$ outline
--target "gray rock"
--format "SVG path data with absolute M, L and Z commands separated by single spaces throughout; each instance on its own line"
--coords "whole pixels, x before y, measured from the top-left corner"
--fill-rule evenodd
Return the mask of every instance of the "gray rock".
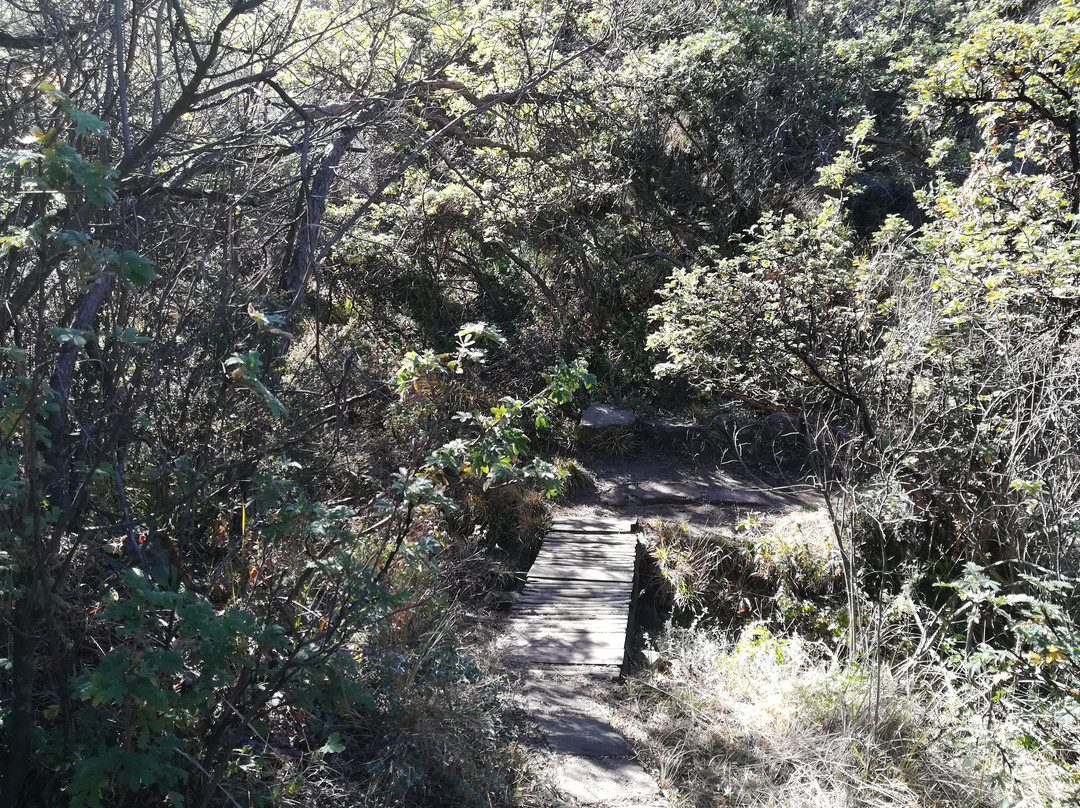
M 574 682 L 534 681 L 527 686 L 526 694 L 533 717 L 545 735 L 548 743 L 555 751 L 566 754 L 593 757 L 625 756 L 631 754 L 631 747 L 612 727 L 609 712 L 597 701 L 581 694 L 579 685 Z
M 600 758 L 573 756 L 559 756 L 555 787 L 563 794 L 584 804 L 605 805 L 641 805 L 658 801 L 662 796 L 656 783 L 637 761 L 623 757 Z
M 583 430 L 602 430 L 615 427 L 629 427 L 635 424 L 635 416 L 633 410 L 618 408 L 612 405 L 604 403 L 594 403 L 589 406 L 582 415 L 580 425 Z
M 704 426 L 693 421 L 656 418 L 638 420 L 637 427 L 640 435 L 661 451 L 667 451 L 675 449 L 699 452 L 705 449 L 708 442 L 708 431 Z

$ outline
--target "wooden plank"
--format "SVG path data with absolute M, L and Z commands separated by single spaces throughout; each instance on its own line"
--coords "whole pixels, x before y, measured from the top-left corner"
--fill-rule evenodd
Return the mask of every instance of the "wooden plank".
M 595 609 L 587 611 L 576 608 L 563 608 L 558 604 L 538 604 L 534 607 L 524 608 L 511 614 L 508 619 L 507 626 L 516 626 L 524 621 L 533 620 L 562 619 L 578 621 L 582 624 L 586 624 L 593 620 L 607 621 L 612 620 L 618 620 L 628 625 L 630 614 L 628 608 Z
M 575 627 L 581 625 L 581 621 L 575 621 L 568 618 L 558 616 L 544 619 L 534 618 L 527 621 L 521 621 L 511 626 L 511 637 L 527 638 L 537 636 L 553 636 L 570 638 L 588 638 L 598 635 L 618 634 L 625 637 L 627 630 L 627 619 L 618 620 L 614 618 L 589 621 L 589 627 L 586 631 Z
M 541 551 L 557 552 L 566 551 L 576 551 L 584 554 L 625 553 L 632 555 L 636 554 L 637 544 L 632 542 L 597 541 L 593 542 L 581 542 L 572 540 L 568 541 L 559 539 L 549 539 L 541 545 Z
M 557 534 L 549 533 L 541 546 L 579 547 L 585 550 L 593 550 L 607 548 L 619 548 L 636 549 L 638 544 L 637 540 L 624 534 Z
M 606 594 L 624 588 L 629 589 L 632 585 L 632 579 L 628 576 L 625 581 L 605 583 L 575 582 L 569 581 L 564 585 L 550 581 L 527 582 L 522 592 L 523 596 L 536 589 L 548 589 L 553 591 L 572 590 L 585 590 L 595 592 L 599 594 Z
M 631 556 L 616 554 L 580 557 L 551 553 L 534 562 L 532 569 L 538 566 L 556 566 L 570 568 L 595 568 L 629 570 L 628 578 L 632 575 L 636 559 Z
M 580 604 L 594 604 L 598 606 L 610 606 L 617 604 L 622 608 L 629 610 L 631 601 L 630 593 L 626 591 L 621 591 L 607 596 L 599 596 L 587 593 L 570 593 L 560 596 L 550 593 L 537 593 L 527 597 L 523 595 L 517 602 L 523 605 L 539 605 L 554 604 L 571 605 L 575 603 Z
M 597 600 L 591 602 L 587 599 L 576 598 L 562 599 L 550 597 L 544 598 L 536 598 L 523 602 L 519 599 L 514 608 L 549 606 L 553 608 L 560 608 L 585 612 L 591 609 L 601 611 L 622 608 L 621 604 L 628 603 L 628 595 L 624 590 L 619 598 Z
M 621 608 L 605 610 L 601 609 L 586 610 L 571 608 L 562 608 L 557 605 L 546 605 L 533 608 L 525 608 L 512 612 L 508 621 L 508 626 L 512 627 L 524 621 L 535 620 L 551 620 L 558 619 L 573 620 L 587 623 L 594 620 L 601 621 L 619 621 L 625 626 L 629 626 L 630 615 L 628 609 Z
M 636 522 L 627 520 L 567 519 L 554 519 L 551 530 L 561 532 L 584 533 L 633 533 L 636 527 Z
M 567 541 L 567 540 L 584 543 L 611 542 L 633 544 L 639 540 L 640 534 L 625 532 L 578 532 L 560 529 L 552 529 L 545 534 L 547 540 L 557 539 Z
M 613 516 L 593 513 L 579 514 L 567 514 L 563 513 L 552 517 L 554 521 L 591 522 L 603 522 L 620 521 L 636 523 L 637 517 Z
M 537 558 L 546 555 L 572 557 L 576 557 L 584 559 L 595 558 L 623 558 L 632 560 L 637 558 L 635 545 L 601 544 L 582 545 L 575 543 L 566 543 L 552 542 L 545 543 L 537 554 Z
M 529 578 L 540 568 L 551 570 L 562 570 L 568 573 L 581 570 L 589 570 L 604 571 L 612 573 L 621 573 L 624 578 L 628 579 L 632 578 L 635 565 L 632 559 L 609 558 L 580 560 L 555 557 L 534 564 L 529 573 Z
M 583 581 L 571 582 L 564 579 L 545 579 L 539 578 L 532 582 L 534 585 L 525 589 L 518 598 L 518 602 L 541 601 L 553 601 L 565 599 L 593 599 L 599 602 L 610 600 L 629 600 L 632 593 L 631 583 L 595 582 Z M 605 590 L 587 589 L 585 584 L 608 584 L 610 588 Z
M 567 581 L 559 579 L 537 579 L 527 586 L 518 598 L 518 602 L 540 599 L 547 600 L 566 598 L 594 598 L 599 601 L 616 599 L 620 600 L 629 599 L 632 593 L 632 582 L 609 582 Z
M 613 583 L 619 583 L 626 580 L 626 572 L 621 569 L 604 569 L 597 567 L 570 567 L 541 566 L 533 567 L 529 572 L 529 581 L 547 580 L 552 581 L 609 581 Z
M 564 543 L 552 542 L 545 543 L 537 554 L 537 558 L 547 555 L 554 556 L 576 557 L 584 559 L 593 558 L 624 558 L 632 560 L 637 557 L 635 545 L 600 544 L 582 545 L 575 543 Z
M 602 664 L 609 663 L 613 657 L 620 661 L 625 652 L 625 637 L 621 634 L 606 635 L 607 641 L 574 642 L 552 637 L 534 637 L 515 645 L 508 649 L 512 655 L 524 657 L 534 661 L 542 661 L 584 664 Z
M 548 551 L 557 551 L 578 552 L 583 554 L 612 553 L 621 553 L 636 554 L 638 544 L 634 542 L 610 541 L 581 541 L 574 539 L 566 539 L 559 537 L 549 538 L 541 546 L 541 552 Z
M 547 607 L 583 610 L 583 608 L 591 605 L 599 609 L 617 608 L 621 611 L 629 612 L 631 605 L 631 600 L 625 593 L 618 596 L 610 598 L 561 598 L 541 597 L 520 601 L 522 608 L 529 607 Z
M 570 652 L 554 651 L 545 651 L 540 654 L 515 654 L 511 657 L 521 665 L 529 669 L 558 670 L 566 670 L 571 673 L 580 670 L 602 670 L 609 669 L 616 672 L 620 671 L 623 663 L 624 653 L 609 652 L 603 656 L 578 654 Z M 617 673 L 613 673 L 611 678 L 617 678 Z
M 616 569 L 627 571 L 627 577 L 632 577 L 635 566 L 635 560 L 633 556 L 620 555 L 594 556 L 581 557 L 572 555 L 562 555 L 554 553 L 539 555 L 533 565 L 533 569 L 539 566 L 549 566 L 587 568 Z
M 606 524 L 614 522 L 624 522 L 633 524 L 637 522 L 637 518 L 630 518 L 597 514 L 563 514 L 551 517 L 555 523 L 564 523 Z
M 625 596 L 614 600 L 608 599 L 597 601 L 590 601 L 586 599 L 536 599 L 524 602 L 519 601 L 513 606 L 512 614 L 518 610 L 562 610 L 568 612 L 587 614 L 591 612 L 602 613 L 629 609 L 629 601 Z
M 565 636 L 556 630 L 538 629 L 534 631 L 524 632 L 510 641 L 510 650 L 515 651 L 527 650 L 536 652 L 541 648 L 575 651 L 584 655 L 592 655 L 615 651 L 621 652 L 625 649 L 626 635 L 624 630 L 597 632 L 586 635 Z
M 524 662 L 536 662 L 552 664 L 568 664 L 589 665 L 622 664 L 622 659 L 626 652 L 622 642 L 603 645 L 595 645 L 575 647 L 555 641 L 544 641 L 538 639 L 527 646 L 513 649 L 510 655 Z
M 555 553 L 550 553 L 538 557 L 532 566 L 550 566 L 588 568 L 617 569 L 627 571 L 627 577 L 632 577 L 635 566 L 635 557 L 615 554 L 603 556 L 588 556 L 582 557 L 571 555 L 562 555 Z
M 563 675 L 586 676 L 605 679 L 616 679 L 621 675 L 621 659 L 618 664 L 602 665 L 593 665 L 566 663 L 568 664 L 533 662 L 525 663 L 529 670 L 547 673 L 557 673 Z

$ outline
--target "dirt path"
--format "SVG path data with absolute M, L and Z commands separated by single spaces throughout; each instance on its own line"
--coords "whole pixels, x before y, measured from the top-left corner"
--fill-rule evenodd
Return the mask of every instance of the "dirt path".
M 809 483 L 785 483 L 740 464 L 723 464 L 714 457 L 688 453 L 677 446 L 653 446 L 623 458 L 587 457 L 577 461 L 588 480 L 571 505 L 559 513 L 558 518 L 637 520 L 644 524 L 652 520 L 675 521 L 700 531 L 727 531 L 749 512 L 756 512 L 778 523 L 822 511 L 820 497 Z M 615 686 L 609 670 L 572 674 L 564 668 L 547 672 L 531 670 L 525 678 L 526 703 L 546 742 L 544 768 L 550 772 L 555 788 L 571 806 L 643 808 L 668 805 L 654 778 L 636 761 L 631 747 L 612 724 L 611 691 Z

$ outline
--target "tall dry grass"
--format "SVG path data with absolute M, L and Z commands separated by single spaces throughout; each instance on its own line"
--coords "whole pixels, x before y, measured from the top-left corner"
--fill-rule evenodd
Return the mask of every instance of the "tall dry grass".
M 689 806 L 773 806 L 780 808 L 904 807 L 931 806 L 1039 808 L 1077 804 L 1079 771 L 1071 770 L 1045 748 L 1038 748 L 1025 730 L 1025 712 L 1013 701 L 1010 711 L 987 711 L 982 684 L 941 664 L 908 665 L 904 674 L 886 667 L 879 678 L 866 668 L 838 661 L 821 643 L 775 637 L 761 626 L 749 626 L 736 643 L 717 633 L 672 627 L 658 640 L 654 664 L 626 682 L 627 699 L 618 715 L 620 723 L 675 804 Z M 1032 701 L 1028 709 L 1045 708 Z

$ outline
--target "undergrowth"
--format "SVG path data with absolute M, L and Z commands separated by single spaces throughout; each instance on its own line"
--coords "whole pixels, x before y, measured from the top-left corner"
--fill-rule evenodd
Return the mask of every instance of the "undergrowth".
M 1078 773 L 1054 761 L 1044 749 L 1033 748 L 1023 728 L 1027 712 L 1046 708 L 1035 699 L 991 721 L 984 695 L 988 683 L 939 663 L 910 666 L 903 672 L 885 667 L 879 680 L 869 667 L 841 662 L 823 643 L 775 636 L 762 625 L 752 625 L 735 641 L 717 631 L 673 627 L 657 642 L 658 661 L 627 683 L 628 698 L 619 719 L 644 762 L 658 774 L 662 787 L 681 805 L 810 807 L 989 806 L 1061 806 L 1075 804 Z
M 863 591 L 856 602 L 859 623 L 851 625 L 834 536 L 825 518 L 810 509 L 768 518 L 753 512 L 736 515 L 728 527 L 704 531 L 666 523 L 653 523 L 645 583 L 672 619 L 646 656 L 652 663 L 628 682 L 620 721 L 675 803 L 692 806 L 914 806 L 1021 807 L 1077 805 L 1080 798 L 1075 664 L 1065 647 L 1073 648 L 1074 623 L 1050 595 L 1002 595 L 993 578 L 974 572 L 951 586 L 960 596 L 951 613 L 932 614 L 913 600 L 915 580 L 875 602 Z M 1002 634 L 997 649 L 971 642 L 974 629 L 996 621 Z
M 661 605 L 669 609 L 676 623 L 695 622 L 732 628 L 752 620 L 766 618 L 784 627 L 825 637 L 835 636 L 846 622 L 838 562 L 832 547 L 832 534 L 823 513 L 807 511 L 766 522 L 757 511 L 743 514 L 733 527 L 711 532 L 692 531 L 684 524 L 657 522 L 651 525 L 644 585 L 656 592 Z

